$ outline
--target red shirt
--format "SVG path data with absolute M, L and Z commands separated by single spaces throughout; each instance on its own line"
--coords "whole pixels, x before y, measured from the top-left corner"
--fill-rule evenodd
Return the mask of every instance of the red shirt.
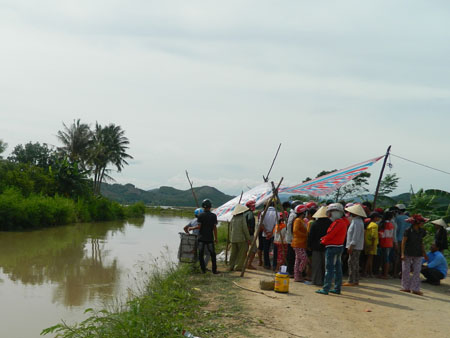
M 346 217 L 335 220 L 329 227 L 325 236 L 321 238 L 321 243 L 325 246 L 339 246 L 343 245 L 346 237 L 348 227 L 350 223 Z
M 394 237 L 394 226 L 391 222 L 386 222 L 384 225 L 384 229 L 380 229 L 378 232 L 379 236 L 379 244 L 381 248 L 391 248 L 393 247 Z

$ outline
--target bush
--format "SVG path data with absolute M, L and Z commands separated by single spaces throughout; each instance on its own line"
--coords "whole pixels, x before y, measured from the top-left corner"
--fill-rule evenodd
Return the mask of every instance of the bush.
M 134 204 L 126 207 L 124 208 L 126 217 L 140 217 L 144 215 L 146 211 L 146 207 L 144 203 L 142 202 L 138 202 Z

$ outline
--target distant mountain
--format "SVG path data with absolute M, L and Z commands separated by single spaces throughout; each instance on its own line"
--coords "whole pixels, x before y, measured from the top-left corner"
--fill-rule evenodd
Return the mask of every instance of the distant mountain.
M 124 204 L 129 204 L 141 201 L 147 205 L 162 206 L 172 206 L 195 207 L 196 205 L 191 190 L 179 190 L 172 187 L 163 186 L 159 188 L 146 191 L 138 188 L 131 184 L 127 184 L 123 185 L 119 184 L 112 184 L 102 183 L 101 190 L 102 195 L 112 200 L 114 200 Z M 233 198 L 235 196 L 226 195 L 213 187 L 203 186 L 194 189 L 200 204 L 203 199 L 207 198 L 211 200 L 213 204 L 213 208 L 219 206 Z

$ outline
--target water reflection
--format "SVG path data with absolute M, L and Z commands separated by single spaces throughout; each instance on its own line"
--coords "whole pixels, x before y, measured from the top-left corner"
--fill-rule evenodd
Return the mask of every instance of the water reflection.
M 116 258 L 109 259 L 108 252 L 105 248 L 105 239 L 107 235 L 112 236 L 118 232 L 123 233 L 127 223 L 139 228 L 144 225 L 144 218 L 127 222 L 112 222 L 84 224 L 52 228 L 39 231 L 15 233 L 4 232 L 0 233 L 0 266 L 3 272 L 10 280 L 26 285 L 57 284 L 53 294 L 52 301 L 69 306 L 79 306 L 105 295 L 113 295 L 120 273 Z

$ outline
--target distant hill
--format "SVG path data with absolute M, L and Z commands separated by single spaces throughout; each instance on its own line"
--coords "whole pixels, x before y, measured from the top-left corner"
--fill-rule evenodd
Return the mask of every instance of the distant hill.
M 172 187 L 163 186 L 159 188 L 146 191 L 138 188 L 131 184 L 127 184 L 123 185 L 119 184 L 111 184 L 103 183 L 101 187 L 101 192 L 103 196 L 123 204 L 129 204 L 141 201 L 147 205 L 162 206 L 172 206 L 195 207 L 196 205 L 191 190 L 179 190 Z M 223 193 L 213 187 L 203 186 L 194 189 L 200 204 L 203 199 L 207 198 L 210 199 L 215 207 L 220 206 L 234 197 Z

